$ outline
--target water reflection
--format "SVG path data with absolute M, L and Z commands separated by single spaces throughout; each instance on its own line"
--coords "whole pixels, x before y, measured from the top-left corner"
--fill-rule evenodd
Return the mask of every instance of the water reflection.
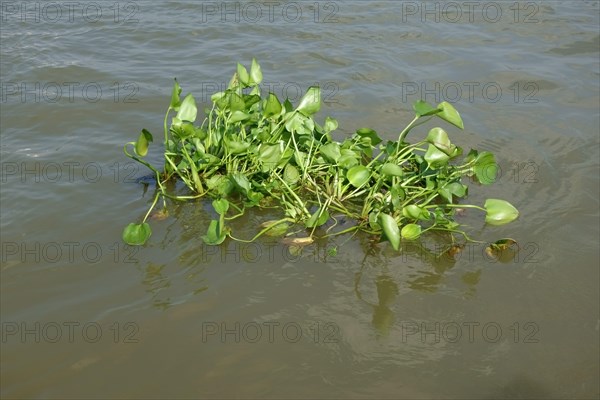
M 387 337 L 393 328 L 396 318 L 394 307 L 400 294 L 404 294 L 410 291 L 416 291 L 426 293 L 434 293 L 444 287 L 459 259 L 461 252 L 465 249 L 464 245 L 456 245 L 435 246 L 438 250 L 434 250 L 418 242 L 410 242 L 401 246 L 400 253 L 390 257 L 389 246 L 382 246 L 366 239 L 362 243 L 365 248 L 365 254 L 354 277 L 354 293 L 358 299 L 371 307 L 372 311 L 371 323 L 379 337 Z M 461 280 L 466 286 L 462 294 L 463 297 L 473 297 L 476 293 L 476 287 L 482 277 L 482 268 L 474 270 L 462 272 Z M 366 294 L 376 292 L 376 301 L 368 299 L 375 296 Z

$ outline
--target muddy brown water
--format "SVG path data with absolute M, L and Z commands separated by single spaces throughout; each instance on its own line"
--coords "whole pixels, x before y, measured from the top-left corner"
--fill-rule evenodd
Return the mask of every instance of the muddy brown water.
M 263 2 L 132 2 L 82 3 L 71 7 L 62 3 L 2 2 L 1 45 L 1 284 L 1 394 L 3 398 L 595 398 L 599 396 L 599 76 L 599 3 L 595 1 L 470 2 L 285 2 L 270 6 Z M 522 250 L 499 263 L 487 256 L 482 245 L 468 245 L 455 262 L 434 254 L 439 242 L 423 239 L 432 252 L 407 243 L 399 255 L 383 244 L 370 252 L 368 238 L 360 236 L 316 243 L 297 258 L 275 240 L 265 239 L 251 245 L 229 242 L 219 248 L 206 247 L 200 239 L 211 216 L 209 203 L 201 201 L 171 204 L 168 219 L 152 221 L 153 235 L 145 248 L 128 248 L 119 241 L 123 226 L 144 216 L 153 192 L 135 180 L 149 173 L 124 157 L 121 147 L 146 127 L 159 138 L 174 76 L 205 105 L 211 93 L 227 84 L 237 61 L 248 65 L 253 56 L 262 64 L 266 89 L 296 101 L 311 84 L 323 87 L 324 105 L 317 119 L 330 115 L 339 120 L 338 140 L 365 126 L 391 140 L 410 119 L 413 100 L 452 101 L 465 119 L 465 132 L 447 128 L 456 144 L 494 152 L 501 168 L 496 185 L 470 188 L 470 203 L 481 204 L 487 198 L 506 198 L 520 210 L 520 219 L 503 227 L 484 226 L 482 215 L 470 211 L 461 217 L 472 235 L 486 242 L 509 236 L 519 241 Z M 236 225 L 238 236 L 251 237 L 265 214 L 251 213 Z M 160 146 L 154 145 L 149 158 L 160 162 Z M 408 136 L 426 135 L 425 128 Z M 327 250 L 339 245 L 337 256 Z

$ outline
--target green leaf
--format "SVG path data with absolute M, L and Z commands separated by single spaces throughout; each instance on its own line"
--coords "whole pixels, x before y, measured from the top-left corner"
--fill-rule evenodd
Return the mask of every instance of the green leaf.
M 284 169 L 283 178 L 285 182 L 292 185 L 296 183 L 299 180 L 300 176 L 298 169 L 293 165 L 291 164 L 287 164 Z
M 293 105 L 287 97 L 283 104 L 284 107 L 286 112 L 292 112 L 293 110 Z
M 381 171 L 384 175 L 402 177 L 404 174 L 403 168 L 398 165 L 393 163 L 385 163 L 381 169 Z
M 366 138 L 370 139 L 371 146 L 375 146 L 382 142 L 382 139 L 378 136 L 377 132 L 372 129 L 368 128 L 361 128 L 356 131 L 356 134 L 362 138 Z
M 437 127 L 430 130 L 426 139 L 426 141 L 432 144 L 437 148 L 442 151 L 449 156 L 452 156 L 456 150 L 456 146 L 452 144 L 446 132 L 441 128 Z
M 338 121 L 328 116 L 325 120 L 324 129 L 325 133 L 328 133 L 333 131 L 337 129 L 338 127 Z
M 351 184 L 356 188 L 360 187 L 369 181 L 370 177 L 370 172 L 368 168 L 362 165 L 357 165 L 348 170 L 347 175 L 346 175 Z
M 417 116 L 421 117 L 426 116 L 432 115 L 441 112 L 441 110 L 437 108 L 435 108 L 431 105 L 425 101 L 421 100 L 420 100 L 413 103 L 413 108 Z
M 204 242 L 209 245 L 218 245 L 222 243 L 226 238 L 226 233 L 224 229 L 220 226 L 220 222 L 216 220 L 211 220 L 207 232 L 207 234 L 202 236 Z
M 307 221 L 305 225 L 307 228 L 311 228 L 320 226 L 326 223 L 329 218 L 329 214 L 327 210 L 325 210 L 320 207 Z
M 251 191 L 251 185 L 247 177 L 243 174 L 239 172 L 235 172 L 230 175 L 235 185 L 242 190 L 243 193 L 246 194 Z
M 503 225 L 513 221 L 520 215 L 517 209 L 507 201 L 498 199 L 487 199 L 484 205 L 487 214 L 485 220 L 488 223 L 492 225 Z
M 415 240 L 419 238 L 421 234 L 421 226 L 417 224 L 408 224 L 403 227 L 401 231 L 401 235 L 404 239 L 411 240 Z
M 428 164 L 433 168 L 438 168 L 446 164 L 450 158 L 447 154 L 441 151 L 436 147 L 434 145 L 430 144 L 426 153 L 424 157 Z
M 403 207 L 402 212 L 405 217 L 410 219 L 423 220 L 430 220 L 430 212 L 425 209 L 413 204 Z
M 437 113 L 436 115 L 444 120 L 461 129 L 464 129 L 464 125 L 459 113 L 456 110 L 450 103 L 446 102 L 441 102 L 443 103 L 438 104 L 438 109 L 441 109 L 441 112 Z
M 151 133 L 147 130 L 146 129 L 142 129 L 142 130 L 137 141 L 135 145 L 135 150 L 138 155 L 142 157 L 146 156 L 147 155 L 149 143 L 153 141 L 153 137 Z
M 226 199 L 220 198 L 222 199 L 214 200 L 212 203 L 212 205 L 215 210 L 219 215 L 223 215 L 228 211 L 229 207 L 229 203 Z
M 240 84 L 239 79 L 237 72 L 235 72 L 232 76 L 228 85 L 227 89 L 236 89 L 239 85 Z
M 184 139 L 196 135 L 196 130 L 192 123 L 186 121 L 182 121 L 175 117 L 174 116 L 172 123 L 171 132 L 180 139 Z
M 140 224 L 131 223 L 123 229 L 122 237 L 123 241 L 129 245 L 143 245 L 148 239 L 152 233 L 151 229 L 148 223 L 144 223 Z
M 242 111 L 234 111 L 229 120 L 230 123 L 234 123 L 246 120 L 251 117 L 250 116 L 250 115 L 245 113 Z
M 259 150 L 259 158 L 262 163 L 263 168 L 263 172 L 276 168 L 282 157 L 282 153 L 280 144 L 276 144 L 270 145 L 266 144 L 262 144 Z
M 259 65 L 257 61 L 253 57 L 250 73 L 250 83 L 260 84 L 262 82 L 263 76 L 260 65 Z
M 292 148 L 288 147 L 283 151 L 283 153 L 279 162 L 277 165 L 279 167 L 285 167 L 294 155 L 294 151 Z
M 233 183 L 226 177 L 222 175 L 214 175 L 206 181 L 207 186 L 209 190 L 213 190 L 217 192 L 221 196 L 227 196 L 232 192 L 235 187 L 234 183 Z
M 453 195 L 460 198 L 465 197 L 467 193 L 468 187 L 458 182 L 453 182 L 449 184 L 444 187 Z
M 306 116 L 309 116 L 316 113 L 320 110 L 321 104 L 321 91 L 320 87 L 313 86 L 308 89 L 306 93 L 302 98 L 299 105 L 296 110 Z
M 194 122 L 197 116 L 197 109 L 194 97 L 189 93 L 184 99 L 180 106 L 179 110 L 176 117 L 177 118 L 182 121 Z
M 256 87 L 253 89 L 251 94 L 243 95 L 243 97 L 245 104 L 245 108 L 250 111 L 251 106 L 257 103 L 261 100 L 260 93 L 260 88 Z M 253 92 L 258 92 L 256 93 Z
M 297 112 L 293 112 L 286 114 L 286 121 L 285 125 L 286 129 L 290 132 L 295 132 L 302 135 L 311 133 L 306 129 L 305 123 L 308 118 Z
M 274 225 L 273 227 L 268 230 L 265 234 L 268 236 L 273 237 L 278 236 L 282 236 L 289 230 L 290 226 L 289 224 L 285 223 L 276 223 L 280 221 L 269 221 L 270 224 L 266 225 L 265 224 L 261 224 L 261 226 L 265 227 Z
M 373 231 L 378 231 L 382 229 L 380 222 L 379 213 L 375 212 L 371 212 L 368 217 L 369 225 Z
M 230 94 L 229 103 L 229 107 L 232 112 L 238 111 L 242 111 L 246 109 L 245 101 L 244 100 L 241 96 L 236 93 L 232 93 Z
M 449 190 L 445 187 L 441 187 L 443 188 L 439 188 L 437 192 L 446 202 L 450 203 L 453 201 L 452 196 L 452 195 Z
M 344 153 L 345 149 L 344 149 L 341 156 L 338 160 L 337 164 L 341 167 L 346 169 L 350 169 L 354 166 L 359 164 L 359 158 L 354 154 L 352 154 Z
M 171 99 L 170 104 L 170 108 L 174 109 L 177 112 L 181 103 L 180 99 L 180 95 L 182 90 L 179 84 L 178 83 L 176 77 L 174 80 L 174 85 L 172 91 Z
M 265 107 L 263 111 L 265 117 L 269 117 L 280 114 L 282 109 L 282 106 L 278 99 L 276 95 L 272 93 L 269 93 L 269 96 L 266 102 Z
M 495 181 L 497 174 L 498 167 L 493 154 L 487 151 L 483 151 L 476 156 L 475 163 L 473 167 L 473 171 L 475 174 L 479 182 L 485 185 L 491 184 Z
M 390 242 L 394 250 L 398 251 L 400 243 L 400 231 L 398 226 L 394 218 L 387 214 L 382 213 L 379 217 L 380 224 L 382 227 L 385 235 Z
M 250 82 L 250 78 L 246 68 L 241 64 L 239 62 L 237 65 L 237 71 L 238 77 L 241 83 L 246 87 L 248 86 Z
M 340 146 L 337 142 L 333 142 L 320 146 L 320 152 L 323 156 L 328 162 L 336 164 L 338 160 L 341 156 Z

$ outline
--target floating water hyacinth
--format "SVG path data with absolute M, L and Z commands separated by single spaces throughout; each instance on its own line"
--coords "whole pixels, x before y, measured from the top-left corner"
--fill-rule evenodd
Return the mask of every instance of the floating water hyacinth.
M 362 231 L 388 240 L 394 249 L 399 250 L 401 240 L 416 240 L 428 231 L 444 232 L 453 240 L 456 233 L 472 241 L 454 219 L 455 210 L 470 208 L 485 212 L 485 221 L 492 226 L 506 224 L 518 218 L 518 210 L 504 200 L 488 199 L 483 207 L 460 203 L 469 194 L 462 178 L 471 177 L 485 186 L 494 182 L 497 167 L 492 152 L 471 150 L 462 160 L 463 149 L 452 142 L 447 132 L 439 126 L 431 129 L 423 140 L 410 144 L 405 139 L 412 129 L 434 118 L 464 130 L 461 116 L 450 103 L 444 102 L 434 106 L 420 100 L 414 104 L 415 118 L 399 133 L 397 141 L 385 141 L 371 128 L 362 128 L 341 143 L 331 138 L 339 123 L 328 116 L 322 126 L 312 118 L 321 108 L 321 95 L 319 87 L 310 87 L 295 108 L 287 98 L 282 103 L 274 93 L 261 96 L 260 86 L 263 76 L 259 64 L 253 60 L 249 71 L 239 63 L 226 91 L 211 95 L 212 106 L 200 124 L 196 122 L 198 114 L 195 98 L 189 93 L 181 100 L 181 87 L 175 79 L 169 106 L 164 119 L 164 165 L 161 171 L 145 160 L 153 135 L 146 129 L 142 130 L 136 142 L 127 143 L 123 149 L 126 155 L 148 167 L 156 176 L 157 190 L 150 209 L 140 224 L 131 223 L 123 230 L 123 240 L 130 245 L 143 245 L 152 233 L 146 219 L 162 197 L 162 214 L 166 215 L 166 198 L 185 200 L 203 197 L 213 198 L 213 209 L 220 218 L 211 221 L 202 240 L 209 245 L 219 245 L 228 238 L 246 242 L 253 241 L 265 234 L 285 236 L 293 226 L 301 226 L 305 232 L 301 235 L 286 237 L 285 242 L 299 247 L 310 244 L 317 238 Z M 281 219 L 262 224 L 253 238 L 243 239 L 234 236 L 228 222 L 244 214 L 250 207 L 272 207 L 274 203 L 282 210 Z M 168 193 L 166 181 L 180 179 L 191 192 L 186 197 Z M 355 221 L 350 227 L 335 230 L 341 217 Z

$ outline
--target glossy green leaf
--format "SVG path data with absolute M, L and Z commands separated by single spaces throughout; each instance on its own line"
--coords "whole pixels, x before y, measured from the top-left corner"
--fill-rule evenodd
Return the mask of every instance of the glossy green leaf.
M 215 210 L 219 215 L 223 215 L 228 211 L 229 207 L 229 203 L 226 199 L 220 198 L 222 199 L 213 200 L 212 205 Z
M 375 212 L 371 212 L 368 217 L 369 225 L 373 231 L 380 231 L 382 228 L 380 222 L 379 213 Z
M 293 105 L 290 101 L 290 100 L 286 98 L 287 99 L 283 102 L 283 106 L 286 112 L 292 112 L 294 109 Z
M 382 228 L 385 235 L 390 242 L 393 248 L 397 251 L 399 250 L 400 240 L 400 231 L 398 226 L 394 218 L 387 214 L 382 213 L 379 217 L 380 224 Z
M 405 190 L 398 186 L 393 186 L 390 191 L 390 192 L 392 196 L 392 202 L 395 208 L 399 208 L 400 206 L 400 202 L 405 200 L 406 196 L 406 194 Z
M 234 93 L 230 93 L 229 103 L 229 107 L 232 112 L 239 111 L 244 111 L 246 108 L 245 102 L 243 98 L 239 95 L 237 93 L 233 92 Z
M 405 217 L 410 219 L 423 220 L 430 220 L 430 215 L 429 211 L 416 205 L 412 204 L 403 207 L 402 212 Z
M 449 203 L 451 203 L 453 202 L 452 193 L 445 187 L 443 187 L 438 189 L 438 193 L 442 198 L 445 201 Z
M 435 108 L 431 105 L 425 101 L 421 100 L 414 102 L 413 104 L 413 108 L 417 116 L 427 116 L 439 113 L 441 110 L 437 108 Z
M 450 158 L 447 154 L 440 150 L 436 147 L 434 145 L 430 144 L 424 158 L 427 162 L 432 168 L 438 168 L 448 163 L 448 161 Z
M 239 80 L 244 86 L 248 86 L 250 82 L 250 78 L 247 70 L 242 64 L 238 63 L 237 66 L 237 72 Z
M 234 183 L 226 177 L 222 175 L 214 175 L 206 181 L 207 187 L 211 190 L 215 191 L 221 196 L 227 196 L 232 192 L 235 187 Z
M 240 84 L 239 79 L 237 72 L 235 73 L 234 73 L 228 85 L 227 89 L 236 89 L 239 85 Z
M 195 122 L 197 115 L 197 109 L 195 100 L 192 94 L 188 94 L 184 99 L 181 104 L 178 112 L 176 116 L 179 120 L 184 121 Z
M 289 224 L 285 223 L 279 223 L 275 225 L 265 233 L 268 236 L 273 237 L 282 236 L 289 230 L 290 226 Z M 276 222 L 278 221 L 273 221 Z
M 322 208 L 319 208 L 316 212 L 312 214 L 305 224 L 306 228 L 311 228 L 320 226 L 326 223 L 329 218 L 329 214 L 327 210 L 323 210 Z
M 375 146 L 382 142 L 382 139 L 378 136 L 377 132 L 372 129 L 368 128 L 361 128 L 356 131 L 356 134 L 362 138 L 368 138 L 370 141 L 370 145 Z
M 181 103 L 180 99 L 180 95 L 182 90 L 176 79 L 174 79 L 174 85 L 172 91 L 170 104 L 170 108 L 171 108 L 176 111 L 178 110 Z
M 297 133 L 301 135 L 312 133 L 307 128 L 305 124 L 307 117 L 306 117 L 300 113 L 296 112 L 292 112 L 286 115 L 287 120 L 285 126 L 288 131 Z
M 123 241 L 129 245 L 143 245 L 148 239 L 152 233 L 151 229 L 148 223 L 144 223 L 140 224 L 131 223 L 123 229 L 122 237 Z
M 247 177 L 243 174 L 239 172 L 236 172 L 231 174 L 231 180 L 232 178 L 234 184 L 240 189 L 241 189 L 244 194 L 247 194 L 251 189 L 251 185 Z
M 297 183 L 300 178 L 300 175 L 298 170 L 295 166 L 291 164 L 287 164 L 284 169 L 283 178 L 285 182 L 292 185 L 296 183 Z
M 147 155 L 149 143 L 153 141 L 153 139 L 152 135 L 148 130 L 144 129 L 142 129 L 135 146 L 135 150 L 138 155 L 142 157 L 146 156 Z
M 279 167 L 285 167 L 292 158 L 293 156 L 294 158 L 294 153 L 295 153 L 293 149 L 289 147 L 287 147 L 283 152 L 280 159 L 279 163 L 276 165 Z
M 349 169 L 359 164 L 359 159 L 353 154 L 344 154 L 342 150 L 342 154 L 338 160 L 337 163 L 340 167 L 347 169 Z
M 250 119 L 250 115 L 245 113 L 242 111 L 235 111 L 231 116 L 229 120 L 230 123 L 234 123 L 247 120 L 249 117 Z
M 454 182 L 447 185 L 446 184 L 446 189 L 453 195 L 457 197 L 462 198 L 466 196 L 468 191 L 468 187 L 465 185 L 458 182 Z
M 260 92 L 257 86 L 252 90 L 251 94 L 244 95 L 242 96 L 244 100 L 246 110 L 250 110 L 253 105 L 261 101 Z M 258 95 L 257 93 L 253 92 L 258 92 Z
M 262 144 L 260 148 L 259 153 L 259 158 L 261 162 L 263 167 L 263 171 L 268 171 L 274 168 L 276 168 L 282 157 L 281 145 L 277 144 L 270 145 L 266 144 Z
M 211 220 L 206 235 L 203 235 L 202 238 L 205 243 L 209 245 L 220 245 L 226 238 L 226 233 L 224 229 L 220 226 L 220 222 L 216 220 Z
M 327 161 L 331 163 L 336 164 L 341 155 L 340 147 L 338 143 L 333 142 L 324 145 L 320 147 L 320 152 Z
M 443 103 L 438 104 L 438 109 L 441 109 L 441 112 L 437 113 L 436 115 L 446 121 L 461 129 L 464 129 L 464 125 L 460 115 L 456 110 L 450 103 L 446 102 L 441 102 Z
M 399 165 L 391 163 L 387 163 L 382 166 L 381 171 L 384 175 L 389 176 L 403 177 L 404 173 L 403 169 Z
M 296 165 L 303 166 L 305 165 L 307 156 L 307 153 L 300 151 L 298 152 L 294 152 L 294 158 Z
M 488 185 L 495 182 L 498 171 L 498 167 L 493 154 L 487 151 L 483 151 L 477 155 L 473 170 L 479 182 L 485 185 Z
M 189 137 L 194 136 L 196 132 L 196 129 L 192 123 L 187 121 L 182 121 L 175 117 L 174 116 L 172 123 L 171 132 L 176 136 L 181 139 L 185 139 Z
M 297 110 L 304 115 L 307 116 L 313 115 L 319 111 L 321 106 L 321 91 L 320 87 L 312 86 L 307 91 L 300 101 L 300 103 L 297 108 Z
M 276 95 L 272 93 L 269 93 L 268 99 L 267 99 L 264 110 L 263 109 L 264 116 L 268 118 L 269 117 L 280 114 L 282 109 L 282 106 L 278 99 Z
M 257 61 L 253 57 L 250 73 L 250 83 L 260 84 L 262 82 L 263 76 L 261 68 Z
M 485 221 L 492 225 L 503 225 L 513 221 L 519 216 L 519 212 L 513 205 L 508 202 L 504 200 L 496 199 L 487 199 L 483 207 L 486 209 L 486 216 Z
M 421 234 L 422 230 L 420 225 L 411 223 L 404 226 L 401 231 L 401 235 L 404 239 L 411 240 L 415 240 L 419 238 Z
M 426 139 L 426 141 L 432 144 L 437 148 L 442 151 L 449 156 L 451 157 L 456 150 L 456 146 L 452 144 L 446 132 L 441 128 L 437 127 L 430 130 Z
M 338 121 L 328 116 L 325 120 L 324 129 L 326 133 L 332 132 L 338 128 Z
M 357 188 L 362 186 L 369 181 L 370 177 L 370 172 L 368 168 L 362 165 L 357 165 L 348 170 L 347 175 L 346 175 L 348 179 L 353 186 Z

